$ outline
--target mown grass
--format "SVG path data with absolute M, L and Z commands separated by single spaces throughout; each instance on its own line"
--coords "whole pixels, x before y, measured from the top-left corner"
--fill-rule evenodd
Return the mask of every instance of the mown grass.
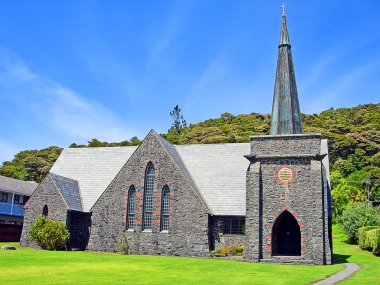
M 309 284 L 316 280 L 322 279 L 344 268 L 343 264 L 336 264 L 332 266 L 279 265 L 267 264 L 252 264 L 243 262 L 211 259 L 205 259 L 173 257 L 125 255 L 105 253 L 50 251 L 44 251 L 25 248 L 19 248 L 15 251 L 0 251 L 0 284 L 219 284 Z M 348 245 L 338 239 L 335 239 L 334 248 L 338 262 L 354 262 L 360 265 L 363 269 L 343 284 L 377 284 L 379 276 L 379 259 L 370 253 L 358 250 L 357 246 Z M 333 229 L 338 233 L 338 229 Z
M 15 251 L 1 251 L 0 260 L 0 284 L 304 284 L 324 277 L 342 269 L 344 265 L 324 266 L 301 266 L 287 265 L 253 264 L 243 262 L 222 260 L 173 257 L 124 255 L 107 253 L 73 252 L 65 252 L 61 251 L 53 252 L 22 248 Z
M 347 244 L 347 238 L 337 226 L 333 226 L 334 240 L 334 246 L 335 262 L 352 262 L 357 264 L 361 267 L 360 271 L 356 272 L 349 278 L 338 284 L 380 284 L 380 257 L 376 257 L 370 252 L 361 250 L 357 245 L 353 245 Z

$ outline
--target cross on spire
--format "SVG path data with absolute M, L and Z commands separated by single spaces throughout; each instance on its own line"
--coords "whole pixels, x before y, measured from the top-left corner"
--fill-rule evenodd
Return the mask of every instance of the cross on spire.
M 282 15 L 285 15 L 285 7 L 288 6 L 284 4 L 286 3 L 282 3 L 280 6 L 281 9 L 282 7 Z

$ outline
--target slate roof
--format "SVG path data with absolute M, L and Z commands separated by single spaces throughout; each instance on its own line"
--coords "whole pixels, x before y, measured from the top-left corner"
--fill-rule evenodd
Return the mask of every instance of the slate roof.
M 65 148 L 49 172 L 72 179 L 77 180 L 79 183 L 80 190 L 82 197 L 82 207 L 84 212 L 88 212 L 113 179 L 121 169 L 137 147 L 133 146 L 128 147 L 116 147 L 82 148 Z
M 31 196 L 31 195 L 38 185 L 36 182 L 32 181 L 24 181 L 11 178 L 3 176 L 0 176 L 0 191 L 10 192 L 12 193 L 19 194 L 27 196 Z
M 180 170 L 186 178 L 196 191 L 201 194 L 201 199 L 203 199 L 206 204 L 206 207 L 211 211 L 207 202 L 203 194 L 195 182 L 188 169 L 184 163 L 176 148 L 178 148 L 163 138 L 154 131 L 153 132 L 157 137 L 163 146 L 168 152 Z
M 209 144 L 179 145 L 175 147 L 178 152 L 195 183 L 202 194 L 211 210 L 213 215 L 245 215 L 246 183 L 246 172 L 250 162 L 243 156 L 250 153 L 250 143 L 234 143 L 232 144 Z
M 80 193 L 78 182 L 75 180 L 65 177 L 52 173 L 49 174 L 52 179 L 60 192 L 70 210 L 81 211 L 83 211 Z

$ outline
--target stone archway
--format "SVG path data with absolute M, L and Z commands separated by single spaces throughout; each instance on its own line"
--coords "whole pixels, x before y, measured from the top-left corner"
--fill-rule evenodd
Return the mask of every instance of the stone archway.
M 276 220 L 273 226 L 272 235 L 272 256 L 301 256 L 301 235 L 300 228 L 296 219 L 292 214 L 285 210 Z

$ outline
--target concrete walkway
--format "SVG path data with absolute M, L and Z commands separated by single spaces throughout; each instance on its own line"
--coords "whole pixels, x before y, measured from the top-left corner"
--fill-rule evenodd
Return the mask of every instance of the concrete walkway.
M 312 284 L 317 285 L 329 285 L 334 284 L 348 278 L 355 272 L 361 268 L 356 264 L 354 263 L 347 263 L 345 264 L 346 268 L 345 269 L 333 275 L 326 279 L 325 279 Z

